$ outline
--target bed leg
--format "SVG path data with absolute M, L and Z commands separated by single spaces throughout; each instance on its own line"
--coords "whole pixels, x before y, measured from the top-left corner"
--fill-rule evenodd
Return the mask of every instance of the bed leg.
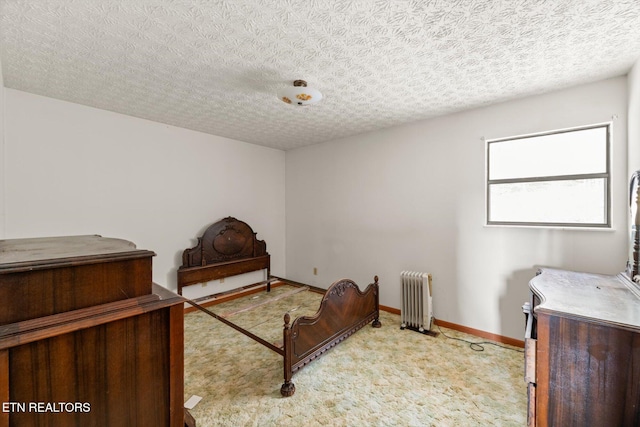
M 374 282 L 373 284 L 375 288 L 374 290 L 375 294 L 375 304 L 376 316 L 372 323 L 372 327 L 376 328 L 380 328 L 381 327 L 381 323 L 379 320 L 379 283 L 378 284 L 379 279 L 377 275 L 375 275 L 374 278 Z
M 284 381 L 280 391 L 282 396 L 289 397 L 295 393 L 295 385 L 291 382 L 292 374 L 292 365 L 291 342 L 291 322 L 290 314 L 286 313 L 284 316 L 283 339 L 284 351 Z
M 290 381 L 285 381 L 281 387 L 280 391 L 282 396 L 287 397 L 288 397 L 292 396 L 295 392 L 295 384 Z
M 380 328 L 382 326 L 380 321 L 378 317 L 377 317 L 373 320 L 372 325 L 372 327 L 376 328 Z

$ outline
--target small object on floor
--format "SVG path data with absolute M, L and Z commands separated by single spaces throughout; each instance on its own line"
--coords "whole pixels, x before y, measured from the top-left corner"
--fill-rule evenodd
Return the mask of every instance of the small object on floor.
M 202 398 L 201 396 L 193 395 L 184 403 L 184 407 L 187 409 L 192 409 L 199 403 Z

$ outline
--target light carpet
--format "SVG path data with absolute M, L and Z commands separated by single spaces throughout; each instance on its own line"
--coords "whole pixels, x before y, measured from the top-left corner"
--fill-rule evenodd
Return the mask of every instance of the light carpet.
M 279 394 L 283 379 L 282 357 L 204 313 L 195 312 L 185 315 L 185 401 L 194 394 L 203 398 L 191 411 L 199 427 L 220 426 L 526 426 L 526 388 L 523 378 L 523 355 L 518 347 L 485 345 L 485 351 L 473 351 L 467 343 L 444 337 L 449 336 L 480 343 L 483 339 L 444 328 L 436 338 L 400 328 L 400 316 L 381 311 L 382 328 L 365 327 L 294 375 L 296 394 L 285 399 Z M 292 316 L 315 313 L 322 295 L 306 292 L 229 318 L 270 341 L 281 339 L 284 312 L 294 309 Z M 217 313 L 222 313 L 273 295 L 262 294 L 242 298 L 212 309 Z M 284 292 L 291 289 L 283 286 L 271 292 Z

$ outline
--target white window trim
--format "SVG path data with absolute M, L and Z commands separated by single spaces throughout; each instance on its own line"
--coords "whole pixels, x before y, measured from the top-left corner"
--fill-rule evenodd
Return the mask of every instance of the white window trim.
M 485 139 L 485 169 L 485 227 L 507 227 L 530 228 L 569 229 L 576 230 L 613 230 L 612 223 L 612 197 L 611 186 L 613 173 L 611 166 L 613 121 L 547 131 L 499 138 Z M 503 221 L 490 221 L 490 209 L 489 190 L 490 184 L 500 183 L 541 181 L 546 179 L 552 181 L 585 178 L 606 178 L 607 183 L 606 196 L 606 222 L 602 224 L 575 223 L 529 222 Z M 540 177 L 530 178 L 489 180 L 489 145 L 493 143 L 563 133 L 605 127 L 607 131 L 606 152 L 606 173 L 571 175 L 559 177 Z

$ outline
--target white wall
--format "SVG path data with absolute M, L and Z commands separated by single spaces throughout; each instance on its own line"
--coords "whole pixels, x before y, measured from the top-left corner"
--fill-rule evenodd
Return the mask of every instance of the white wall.
M 371 282 L 374 274 L 380 275 L 382 305 L 400 308 L 400 272 L 405 269 L 432 272 L 435 315 L 438 319 L 522 340 L 523 328 L 522 303 L 528 299 L 527 283 L 540 265 L 616 274 L 623 270 L 626 262 L 626 196 L 627 170 L 626 159 L 627 105 L 626 78 L 621 77 L 549 94 L 513 101 L 373 133 L 294 150 L 286 152 L 287 277 L 324 287 L 339 277 L 348 277 L 363 285 Z M 589 231 L 519 228 L 489 228 L 484 226 L 485 156 L 483 138 L 495 138 L 610 121 L 613 115 L 618 116 L 613 125 L 613 231 Z M 313 275 L 313 267 L 318 267 L 318 276 Z
M 4 140 L 5 98 L 5 91 L 2 70 L 2 64 L 0 58 L 0 239 L 3 239 L 5 235 L 5 167 Z
M 628 75 L 629 96 L 628 101 L 628 176 L 640 169 L 640 58 Z
M 196 244 L 196 238 L 208 225 L 226 216 L 235 216 L 251 225 L 259 238 L 266 240 L 272 259 L 273 274 L 285 275 L 285 211 L 284 152 L 65 102 L 5 88 L 6 232 L 6 238 L 88 234 L 99 234 L 133 241 L 138 247 L 155 251 L 153 281 L 175 290 L 175 270 L 181 263 L 181 251 Z

